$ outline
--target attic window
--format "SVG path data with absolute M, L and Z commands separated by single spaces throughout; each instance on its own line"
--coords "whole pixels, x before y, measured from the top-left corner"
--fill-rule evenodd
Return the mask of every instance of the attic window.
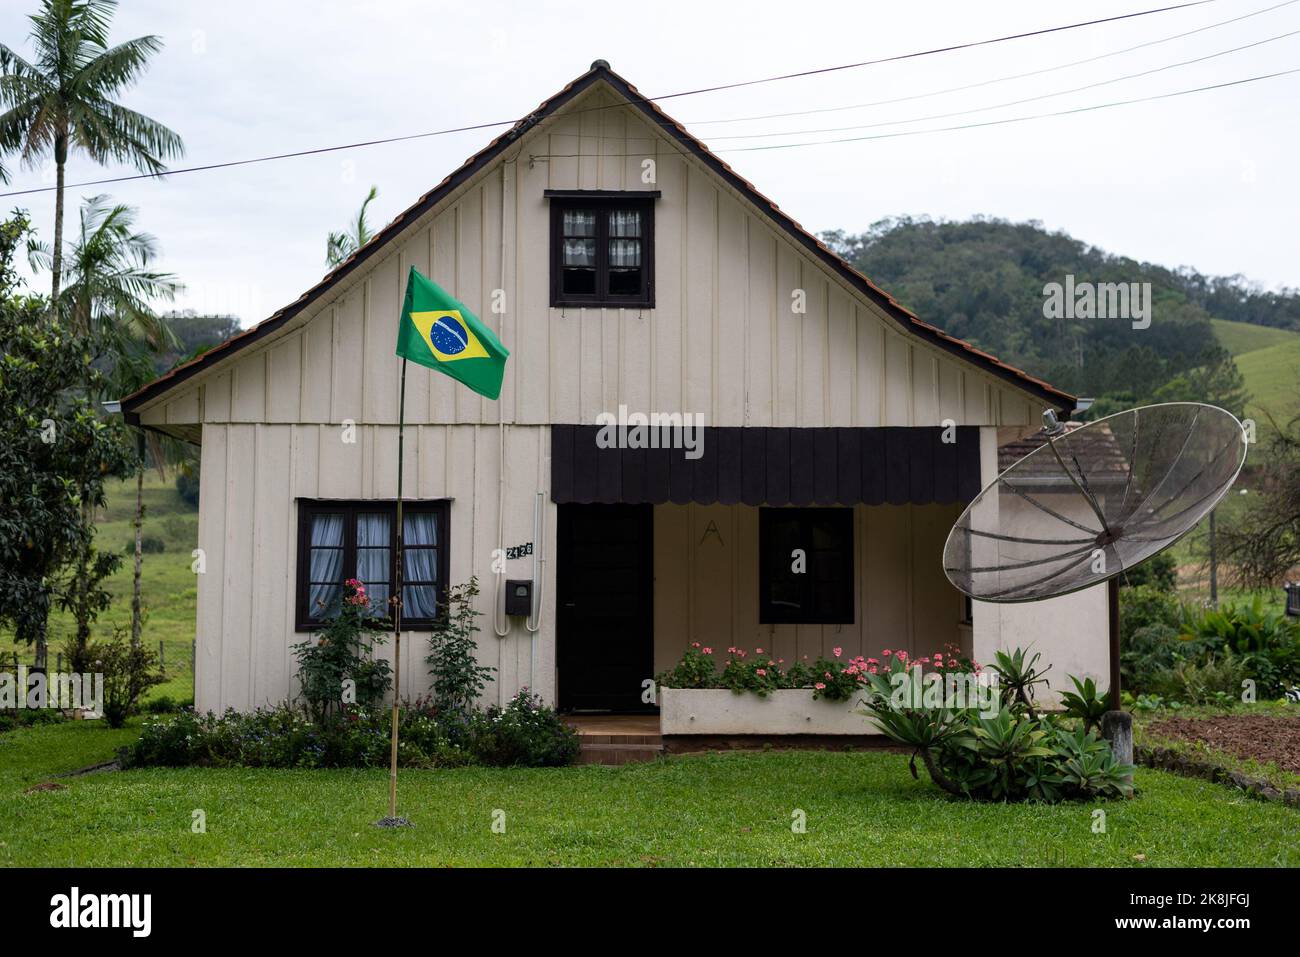
M 653 306 L 653 202 L 659 192 L 626 193 L 611 191 L 546 191 L 551 201 L 551 305 L 556 306 Z

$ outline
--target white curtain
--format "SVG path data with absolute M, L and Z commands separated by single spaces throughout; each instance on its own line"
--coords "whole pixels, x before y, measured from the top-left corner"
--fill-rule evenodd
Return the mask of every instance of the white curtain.
M 640 211 L 620 210 L 614 210 L 609 213 L 609 237 L 639 237 L 641 233 L 641 215 Z
M 404 581 L 431 582 L 435 584 L 403 585 L 403 615 L 414 618 L 434 618 L 437 614 L 437 547 L 437 524 L 435 514 L 404 514 L 404 547 L 404 563 L 403 575 Z
M 342 577 L 344 518 L 338 514 L 318 514 L 313 516 L 311 531 L 309 613 L 315 618 L 330 609 L 338 594 Z
M 357 516 L 356 549 L 357 566 L 354 576 L 365 584 L 370 603 L 370 614 L 380 618 L 388 613 L 387 604 L 390 593 L 389 575 L 391 566 L 390 549 L 391 517 L 385 514 L 361 514 Z

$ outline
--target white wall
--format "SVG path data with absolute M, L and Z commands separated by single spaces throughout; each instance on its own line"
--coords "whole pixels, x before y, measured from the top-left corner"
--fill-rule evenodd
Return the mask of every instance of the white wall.
M 988 663 L 996 650 L 1032 649 L 1042 654 L 1041 667 L 1051 664 L 1046 692 L 1039 692 L 1044 701 L 1052 701 L 1061 690 L 1073 690 L 1066 675 L 1094 678 L 1102 690 L 1109 686 L 1109 652 L 1107 590 L 1104 583 L 1072 594 L 1035 602 L 1001 604 L 984 602 L 973 602 L 973 651 L 977 661 Z M 981 477 L 986 485 L 997 476 L 997 428 L 981 428 Z M 996 507 L 996 496 L 989 506 Z

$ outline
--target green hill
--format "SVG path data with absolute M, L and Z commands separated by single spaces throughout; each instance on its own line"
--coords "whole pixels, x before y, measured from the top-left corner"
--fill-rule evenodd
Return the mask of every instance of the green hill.
M 1222 346 L 1235 356 L 1295 341 L 1300 338 L 1300 333 L 1289 330 L 1215 318 L 1210 320 L 1216 337 Z
M 1267 411 L 1278 417 L 1287 417 L 1300 411 L 1300 335 L 1292 334 L 1289 340 L 1269 347 L 1250 351 L 1236 357 L 1236 363 L 1245 378 L 1246 386 L 1252 396 L 1246 408 L 1249 414 L 1260 415 Z
M 822 234 L 827 244 L 923 318 L 1017 366 L 1077 394 L 1105 398 L 1113 407 L 1125 407 L 1183 392 L 1227 361 L 1227 353 L 1244 355 L 1279 346 L 1285 349 L 1300 329 L 1300 289 L 1265 290 L 1241 276 L 1209 277 L 1187 267 L 1171 268 L 1111 253 L 1035 222 L 1014 223 L 980 216 L 967 221 L 935 221 L 925 217 L 884 219 L 858 235 L 837 231 Z M 1150 284 L 1150 326 L 1137 328 L 1126 318 L 1066 318 L 1045 314 L 1045 286 L 1065 284 L 1069 276 L 1077 284 Z M 1273 382 L 1288 367 L 1283 357 L 1270 364 L 1257 355 L 1249 367 L 1265 379 L 1248 387 L 1271 399 L 1276 389 Z

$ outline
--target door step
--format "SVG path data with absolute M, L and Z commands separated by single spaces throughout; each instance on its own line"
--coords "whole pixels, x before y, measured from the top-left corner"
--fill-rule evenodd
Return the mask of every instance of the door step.
M 580 749 L 577 763 L 584 764 L 619 765 L 653 761 L 664 753 L 662 736 L 657 734 L 593 734 L 579 733 Z

